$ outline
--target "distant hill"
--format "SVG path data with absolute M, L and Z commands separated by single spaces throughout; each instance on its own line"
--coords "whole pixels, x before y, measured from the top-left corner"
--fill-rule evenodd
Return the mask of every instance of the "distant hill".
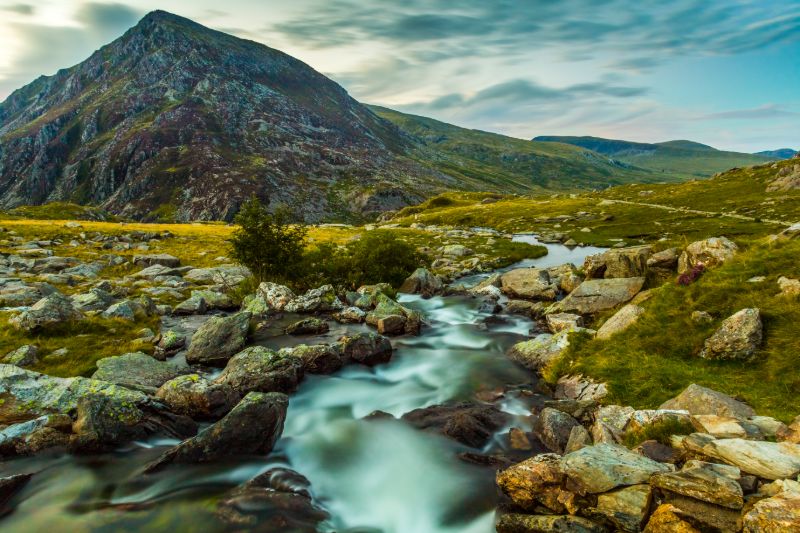
M 707 145 L 686 140 L 677 140 L 659 143 L 643 143 L 586 136 L 582 137 L 566 136 L 537 136 L 532 141 L 563 143 L 582 147 L 608 156 L 617 161 L 660 174 L 666 178 L 678 179 L 703 178 L 731 168 L 754 165 L 782 158 L 770 155 L 750 154 L 717 150 Z
M 795 156 L 798 152 L 795 150 L 788 148 L 782 148 L 782 149 L 762 151 L 760 152 L 756 152 L 755 155 L 759 155 L 771 158 L 778 159 L 789 159 Z

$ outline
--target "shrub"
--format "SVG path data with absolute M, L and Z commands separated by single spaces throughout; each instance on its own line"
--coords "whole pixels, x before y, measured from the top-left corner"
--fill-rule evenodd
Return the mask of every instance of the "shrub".
M 302 263 L 307 229 L 303 226 L 290 224 L 288 214 L 284 211 L 270 213 L 256 197 L 252 198 L 243 204 L 234 221 L 238 226 L 230 240 L 232 257 L 238 262 L 250 269 L 257 281 L 272 281 L 289 282 L 297 279 L 303 274 L 299 268 Z

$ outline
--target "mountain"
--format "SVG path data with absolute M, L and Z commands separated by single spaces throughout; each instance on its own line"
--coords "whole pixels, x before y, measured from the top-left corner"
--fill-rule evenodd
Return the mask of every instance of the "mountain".
M 762 151 L 760 152 L 756 152 L 755 155 L 763 156 L 775 159 L 789 159 L 795 156 L 799 152 L 789 148 L 782 148 L 782 149 Z
M 533 141 L 563 143 L 585 148 L 608 156 L 617 161 L 679 180 L 709 176 L 736 167 L 755 165 L 780 158 L 765 154 L 750 154 L 717 150 L 707 145 L 687 140 L 677 140 L 659 143 L 643 143 L 594 137 L 548 136 L 538 136 Z

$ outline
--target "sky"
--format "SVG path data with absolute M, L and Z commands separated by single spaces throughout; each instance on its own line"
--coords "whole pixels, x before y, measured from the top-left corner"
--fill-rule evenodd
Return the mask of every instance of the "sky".
M 48 75 L 84 60 L 96 49 L 119 36 L 152 9 L 164 9 L 222 31 L 263 43 L 295 56 L 343 85 L 356 99 L 465 126 L 528 139 L 538 135 L 590 135 L 647 142 L 686 138 L 722 149 L 750 152 L 788 147 L 800 149 L 800 0 L 309 0 L 119 0 L 113 3 L 78 0 L 0 0 L 0 100 L 42 74 Z

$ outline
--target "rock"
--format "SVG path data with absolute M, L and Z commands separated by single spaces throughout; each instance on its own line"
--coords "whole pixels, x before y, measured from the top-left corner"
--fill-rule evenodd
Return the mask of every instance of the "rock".
M 316 313 L 331 312 L 341 310 L 344 306 L 338 298 L 332 285 L 326 285 L 309 291 L 303 295 L 292 300 L 284 306 L 285 311 L 293 313 Z
M 506 304 L 505 311 L 509 314 L 514 314 L 536 319 L 540 317 L 544 314 L 545 306 L 542 302 L 532 302 L 524 300 L 509 300 Z
M 79 320 L 84 317 L 80 312 L 73 307 L 71 301 L 61 294 L 56 292 L 44 297 L 35 303 L 30 309 L 19 314 L 9 319 L 9 324 L 18 329 L 28 332 L 33 332 L 63 323 L 72 320 Z
M 660 491 L 663 501 L 670 504 L 677 509 L 679 516 L 704 532 L 736 532 L 741 531 L 741 511 L 709 503 L 666 491 Z
M 669 467 L 656 462 L 635 453 L 622 446 L 611 444 L 602 443 L 580 449 L 563 457 L 561 463 L 563 470 L 579 494 L 607 492 L 617 487 L 647 483 L 652 474 L 669 471 Z
M 191 293 L 190 298 L 203 299 L 205 302 L 207 309 L 222 310 L 232 310 L 237 308 L 237 305 L 229 295 L 220 292 L 209 290 L 193 290 Z
M 244 347 L 247 337 L 249 326 L 250 314 L 246 312 L 240 312 L 230 316 L 213 316 L 198 328 L 192 337 L 186 356 L 186 361 L 190 364 L 203 364 L 211 366 L 222 366 L 236 353 Z
M 567 313 L 554 313 L 546 316 L 546 319 L 548 327 L 552 333 L 557 333 L 564 330 L 575 330 L 584 326 L 583 318 L 579 315 Z
M 738 250 L 738 246 L 732 241 L 724 237 L 716 237 L 691 243 L 681 255 L 678 264 L 678 273 L 682 274 L 689 271 L 697 265 L 701 264 L 706 268 L 717 266 L 733 258 Z
M 181 302 L 172 309 L 172 314 L 178 316 L 201 315 L 205 314 L 207 312 L 208 308 L 205 298 L 193 296 Z
M 71 433 L 72 419 L 67 415 L 44 415 L 34 419 L 5 426 L 0 431 L 0 457 L 5 457 L 19 455 L 31 455 L 48 448 L 58 447 L 66 447 L 69 442 L 69 433 Z
M 392 356 L 392 346 L 390 341 L 387 337 L 371 332 L 345 336 L 339 339 L 342 355 L 345 359 L 369 366 L 373 366 L 379 364 L 388 362 Z
M 679 256 L 679 250 L 676 248 L 671 248 L 654 253 L 647 259 L 647 267 L 660 269 L 673 270 L 677 267 Z
M 110 306 L 102 313 L 102 317 L 107 318 L 114 318 L 129 321 L 136 321 L 136 313 L 133 305 L 129 301 L 125 300 L 120 302 L 115 303 Z
M 257 454 L 262 455 L 269 453 L 282 433 L 289 400 L 285 394 L 275 393 L 250 392 L 224 417 L 195 436 L 175 446 L 146 468 L 147 473 L 156 471 L 171 463 L 200 463 L 214 461 L 226 457 Z
M 585 518 L 569 515 L 534 515 L 510 513 L 501 515 L 496 525 L 496 533 L 604 533 L 607 529 Z
M 599 401 L 608 395 L 607 387 L 605 383 L 598 383 L 592 380 L 579 375 L 572 376 L 562 376 L 557 382 L 554 394 L 554 399 L 567 399 L 583 401 L 588 400 Z
M 688 522 L 681 517 L 682 513 L 679 509 L 669 504 L 661 504 L 652 514 L 644 530 L 644 533 L 702 533 Z
M 186 337 L 172 330 L 168 330 L 161 335 L 156 346 L 156 355 L 162 359 L 175 354 L 185 347 L 186 341 Z
M 158 264 L 154 264 L 145 268 L 138 272 L 131 275 L 132 278 L 137 279 L 146 279 L 153 280 L 158 277 L 175 276 L 180 276 L 181 272 L 180 270 Z
M 763 416 L 753 416 L 746 421 L 755 426 L 758 430 L 765 438 L 767 440 L 774 440 L 778 439 L 779 435 L 784 434 L 789 428 L 783 423 L 771 417 Z
M 241 311 L 249 312 L 254 316 L 263 316 L 268 314 L 270 310 L 269 306 L 264 298 L 260 293 L 247 295 L 242 299 Z
M 624 432 L 635 412 L 634 408 L 627 406 L 607 405 L 599 408 L 595 414 L 595 419 L 592 429 L 592 436 L 595 443 L 613 443 L 620 442 Z
M 693 415 L 711 415 L 728 416 L 741 419 L 745 419 L 755 415 L 755 411 L 749 406 L 722 393 L 692 383 L 679 395 L 661 405 L 660 409 L 686 410 Z
M 544 408 L 540 413 L 534 425 L 533 431 L 535 436 L 550 450 L 559 454 L 563 454 L 570 439 L 572 429 L 581 425 L 573 417 L 568 414 L 558 410 L 550 408 Z
M 402 416 L 402 420 L 418 429 L 435 431 L 473 448 L 479 448 L 485 445 L 496 431 L 505 425 L 508 419 L 508 415 L 493 406 L 467 402 L 448 405 L 437 405 L 410 411 Z
M 575 330 L 563 330 L 555 335 L 549 334 L 541 334 L 530 340 L 521 342 L 516 344 L 507 352 L 507 356 L 513 361 L 533 371 L 538 371 L 557 358 L 569 345 L 569 334 Z
M 609 279 L 614 278 L 627 278 L 644 277 L 647 270 L 647 261 L 653 250 L 650 246 L 637 246 L 635 247 L 621 248 L 609 250 L 604 253 L 587 257 L 583 265 L 583 269 L 588 279 L 601 278 Z
M 366 316 L 366 320 L 367 324 L 378 327 L 381 320 L 394 316 L 403 317 L 405 320 L 403 327 L 403 333 L 417 335 L 421 326 L 421 316 L 416 312 L 402 306 L 384 294 L 380 293 L 375 296 L 374 300 L 376 304 L 373 311 Z M 384 330 L 399 333 L 398 328 L 401 321 L 396 318 L 392 318 L 384 323 Z
M 726 466 L 694 461 L 691 465 L 678 472 L 657 473 L 652 476 L 650 483 L 653 487 L 706 502 L 734 509 L 741 509 L 744 504 L 742 488 L 737 481 L 739 474 L 738 468 L 731 473 Z
M 447 245 L 440 248 L 440 252 L 445 256 L 456 257 L 463 257 L 473 255 L 474 251 L 467 247 L 459 244 L 453 244 L 451 245 Z
M 597 505 L 594 511 L 605 517 L 613 524 L 622 531 L 638 533 L 642 528 L 644 522 L 648 515 L 651 501 L 651 487 L 645 483 L 619 489 L 599 495 L 597 501 Z
M 795 296 L 800 295 L 800 280 L 796 279 L 792 279 L 782 276 L 777 280 L 781 293 L 782 294 L 788 296 Z
M 25 367 L 35 365 L 38 361 L 39 349 L 34 345 L 24 345 L 5 355 L 0 362 L 7 364 L 15 365 L 19 367 Z
M 743 532 L 748 533 L 795 533 L 800 531 L 800 492 L 796 490 L 785 490 L 773 496 L 757 501 L 743 518 Z
M 221 285 L 227 287 L 236 287 L 252 276 L 251 272 L 247 268 L 234 265 L 222 265 L 217 267 L 193 269 L 186 272 L 183 276 L 185 280 L 200 284 L 210 284 Z
M 709 323 L 713 322 L 714 318 L 710 313 L 704 311 L 696 310 L 691 313 L 691 320 L 696 323 L 703 324 Z
M 516 427 L 514 427 L 509 430 L 508 437 L 509 447 L 513 450 L 524 451 L 528 451 L 532 450 L 532 445 L 525 431 Z
M 89 292 L 73 295 L 71 298 L 72 304 L 74 308 L 82 312 L 93 311 L 100 311 L 104 310 L 113 303 L 114 297 L 104 290 L 97 288 L 92 288 Z
M 570 432 L 568 441 L 564 449 L 564 453 L 567 454 L 593 444 L 591 434 L 581 425 L 572 427 Z
M 593 279 L 584 282 L 565 298 L 548 309 L 548 314 L 558 312 L 574 312 L 580 314 L 593 314 L 613 308 L 632 299 L 643 287 L 646 278 L 637 277 L 633 278 Z
M 633 304 L 629 304 L 624 306 L 605 322 L 597 331 L 596 338 L 603 340 L 609 339 L 612 336 L 625 330 L 634 324 L 645 311 L 642 307 Z
M 302 344 L 289 348 L 283 348 L 279 353 L 284 353 L 292 357 L 299 359 L 302 363 L 304 371 L 313 374 L 330 374 L 342 368 L 344 364 L 344 360 L 341 354 L 339 345 L 307 345 Z
M 18 492 L 22 490 L 34 474 L 19 474 L 0 478 L 0 517 L 7 516 L 13 509 L 8 505 L 10 501 Z
M 689 412 L 684 410 L 650 409 L 645 410 L 637 410 L 632 413 L 628 424 L 624 428 L 626 432 L 647 433 L 649 429 L 667 424 L 675 433 L 682 432 L 687 434 L 692 432 L 692 428 Z
M 398 292 L 412 294 L 419 294 L 425 298 L 429 298 L 442 292 L 444 287 L 440 278 L 432 273 L 426 268 L 418 268 L 407 278 L 399 288 Z
M 262 296 L 268 307 L 268 312 L 278 312 L 283 311 L 286 306 L 295 298 L 295 294 L 288 287 L 270 282 L 263 282 L 259 285 L 257 293 Z
M 141 267 L 146 267 L 154 265 L 161 265 L 166 267 L 175 268 L 180 266 L 180 259 L 168 254 L 163 253 L 161 254 L 139 255 L 134 255 L 133 260 L 134 264 Z
M 705 341 L 700 357 L 715 360 L 751 360 L 761 344 L 763 334 L 761 318 L 759 309 L 750 308 L 741 310 L 725 320 L 713 335 Z
M 511 500 L 516 507 L 529 511 L 536 511 L 539 506 L 544 506 L 555 512 L 564 512 L 566 509 L 560 497 L 564 492 L 561 487 L 565 479 L 558 455 L 546 453 L 537 455 L 500 471 L 496 475 L 496 484 Z
M 197 374 L 190 374 L 177 377 L 164 383 L 158 390 L 154 396 L 166 404 L 173 412 L 188 416 L 194 419 L 217 419 L 223 416 L 233 408 L 241 397 L 229 386 L 224 384 L 212 383 Z
M 377 320 L 377 329 L 379 334 L 386 335 L 392 335 L 390 336 L 404 334 L 407 320 L 405 316 L 401 315 L 388 315 Z
M 93 379 L 105 381 L 145 392 L 153 393 L 165 383 L 182 373 L 174 366 L 165 362 L 161 362 L 146 354 L 138 352 L 112 357 L 103 358 L 97 361 L 97 369 L 92 376 Z
M 722 460 L 739 468 L 744 472 L 768 479 L 776 479 L 793 478 L 800 474 L 800 445 L 786 442 L 777 443 L 771 442 L 746 440 L 739 438 L 713 440 L 704 446 L 703 451 L 709 456 Z
M 731 417 L 724 417 L 716 415 L 692 415 L 691 422 L 697 432 L 709 434 L 716 438 L 746 438 L 747 432 L 738 419 Z
M 333 314 L 333 318 L 339 322 L 344 324 L 357 323 L 363 323 L 366 318 L 366 312 L 355 306 L 349 306 Z
M 693 433 L 683 437 L 680 442 L 680 446 L 692 456 L 701 456 L 705 458 L 708 458 L 704 451 L 704 447 L 709 443 L 715 440 L 714 436 L 702 433 Z
M 213 383 L 227 385 L 242 396 L 250 392 L 280 392 L 285 393 L 294 391 L 303 377 L 303 361 L 286 353 L 274 352 L 262 346 L 254 346 L 245 349 L 232 357 L 221 374 Z
M 330 330 L 329 329 L 328 323 L 323 320 L 315 318 L 309 318 L 294 323 L 288 326 L 285 331 L 288 335 L 317 335 L 325 333 Z
M 543 269 L 527 268 L 522 268 L 509 271 L 502 274 L 501 281 L 501 291 L 511 297 L 535 300 L 554 300 L 557 292 L 557 287 L 551 283 L 550 277 L 548 271 Z
M 662 463 L 675 464 L 681 460 L 683 456 L 681 452 L 670 446 L 661 443 L 655 440 L 646 440 L 633 449 L 638 453 L 655 461 Z

